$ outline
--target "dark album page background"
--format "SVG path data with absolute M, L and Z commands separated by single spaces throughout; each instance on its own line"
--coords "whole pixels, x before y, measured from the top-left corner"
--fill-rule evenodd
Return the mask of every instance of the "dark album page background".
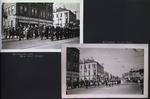
M 60 53 L 45 53 L 47 52 L 39 53 L 29 53 L 31 52 L 26 53 L 22 52 L 24 53 L 1 53 L 1 83 L 2 91 L 1 89 L 2 95 L 2 99 L 60 99 L 61 95 L 61 70 L 61 66 L 60 61 L 61 57 Z

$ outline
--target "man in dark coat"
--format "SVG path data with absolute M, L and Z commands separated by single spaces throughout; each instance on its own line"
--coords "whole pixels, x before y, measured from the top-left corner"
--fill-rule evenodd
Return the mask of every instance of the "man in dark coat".
M 23 39 L 23 28 L 21 24 L 18 28 L 19 32 L 19 39 L 20 41 L 22 37 Z
M 55 30 L 54 32 L 54 26 L 50 27 L 50 33 L 51 41 L 55 40 L 54 39 L 54 34 Z
M 49 35 L 49 27 L 47 27 L 49 26 L 45 27 L 45 36 L 47 40 L 49 37 L 48 33 Z
M 59 40 L 59 37 L 60 27 L 56 27 L 56 39 Z

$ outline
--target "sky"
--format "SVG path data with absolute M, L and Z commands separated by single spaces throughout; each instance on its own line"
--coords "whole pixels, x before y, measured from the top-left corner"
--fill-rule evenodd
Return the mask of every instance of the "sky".
M 79 15 L 80 17 L 80 4 L 78 3 L 54 3 L 53 6 L 54 11 L 55 9 L 60 7 L 64 7 L 72 11 L 72 12 L 76 11 L 77 17 L 77 19 L 80 19 Z
M 117 76 L 121 77 L 123 73 L 128 72 L 132 68 L 144 68 L 144 50 L 142 49 L 136 49 L 138 50 L 133 49 L 129 49 L 121 48 L 123 49 L 117 48 L 79 48 L 80 52 L 80 59 L 84 59 L 85 57 L 85 59 L 93 57 L 94 59 L 95 60 L 101 64 L 103 63 L 104 65 L 103 64 L 104 68 L 104 71 L 106 71 L 116 76 Z

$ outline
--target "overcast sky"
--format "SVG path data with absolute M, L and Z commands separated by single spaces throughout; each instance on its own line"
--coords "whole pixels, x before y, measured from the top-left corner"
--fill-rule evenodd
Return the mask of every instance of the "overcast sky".
M 79 20 L 80 18 L 79 19 L 80 13 L 80 4 L 78 3 L 54 3 L 53 5 L 53 9 L 56 10 L 56 8 L 63 7 L 64 7 L 72 11 L 72 12 L 76 11 L 77 17 Z
M 116 76 L 120 76 L 121 78 L 122 74 L 123 73 L 127 72 L 132 68 L 143 68 L 144 66 L 144 50 L 140 49 L 136 50 L 130 49 L 122 49 L 116 48 L 118 49 L 114 48 L 115 49 L 106 48 L 108 49 L 104 48 L 95 49 L 91 48 L 79 48 L 80 50 L 80 59 L 87 58 L 85 59 L 90 58 L 92 57 L 101 64 L 101 63 L 105 64 L 102 66 L 104 66 L 104 70 Z

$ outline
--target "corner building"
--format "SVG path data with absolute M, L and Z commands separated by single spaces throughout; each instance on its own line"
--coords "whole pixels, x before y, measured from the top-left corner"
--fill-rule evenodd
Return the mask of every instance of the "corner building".
M 6 27 L 17 27 L 19 25 L 25 26 L 30 25 L 38 25 L 36 26 L 43 25 L 52 25 L 53 23 L 53 3 L 4 3 L 3 6 L 3 13 L 5 13 L 6 17 L 6 19 L 5 17 L 3 21 L 3 25 L 4 29 Z
M 104 67 L 96 61 L 93 59 L 83 59 L 85 60 L 81 60 L 80 63 L 80 70 L 79 68 L 80 72 L 80 80 L 91 80 L 100 81 L 102 76 L 103 74 L 104 76 Z
M 53 25 L 56 27 L 58 26 L 61 27 L 71 27 L 75 26 L 77 20 L 76 19 L 76 14 L 72 12 L 72 11 L 65 8 L 59 8 L 53 13 L 54 17 L 53 19 L 54 21 Z

